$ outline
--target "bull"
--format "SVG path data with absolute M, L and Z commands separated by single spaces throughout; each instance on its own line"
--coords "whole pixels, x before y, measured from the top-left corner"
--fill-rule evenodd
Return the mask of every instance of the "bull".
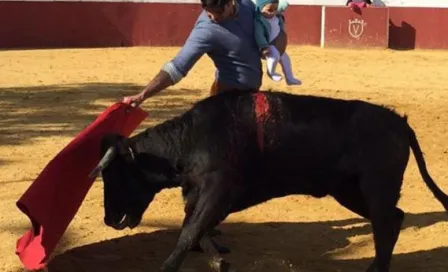
M 199 248 L 211 256 L 220 272 L 232 269 L 221 255 L 226 250 L 214 241 L 215 229 L 228 215 L 275 198 L 291 195 L 308 195 L 319 198 L 329 195 L 347 209 L 371 222 L 375 248 L 375 258 L 366 271 L 373 272 L 388 272 L 394 249 L 404 218 L 404 212 L 397 207 L 405 170 L 412 150 L 423 180 L 444 208 L 448 209 L 448 197 L 435 183 L 428 172 L 424 158 L 414 131 L 408 123 L 407 116 L 401 116 L 392 109 L 360 100 L 343 100 L 330 98 L 271 92 L 247 93 L 231 92 L 210 97 L 196 103 L 192 108 L 181 115 L 166 121 L 129 138 L 118 135 L 108 135 L 103 138 L 100 151 L 102 159 L 92 173 L 92 177 L 102 174 L 104 185 L 105 224 L 118 230 L 139 225 L 145 212 L 157 193 L 164 189 L 180 187 L 185 201 L 185 216 L 177 245 L 159 270 L 164 272 L 178 271 L 189 250 Z

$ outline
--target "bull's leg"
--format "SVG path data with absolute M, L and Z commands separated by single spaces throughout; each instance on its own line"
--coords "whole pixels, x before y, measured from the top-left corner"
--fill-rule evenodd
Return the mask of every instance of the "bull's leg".
M 215 228 L 213 229 L 209 232 L 209 234 L 212 238 L 213 237 L 222 235 L 222 231 L 221 231 L 218 229 Z
M 209 239 L 211 244 L 213 245 L 215 250 L 220 254 L 229 254 L 231 251 L 228 247 L 222 246 L 216 242 L 213 238 L 213 237 L 217 235 L 216 233 L 218 232 L 219 234 L 219 230 L 213 229 L 207 234 L 209 235 L 203 235 L 205 236 L 201 239 Z M 191 249 L 190 250 L 194 252 L 198 252 L 202 253 L 206 251 L 202 246 L 201 243 L 196 243 L 198 244 L 193 245 Z
M 182 226 L 183 227 L 188 223 L 195 209 L 198 199 L 198 191 L 194 190 L 194 191 L 189 192 L 186 198 L 185 213 L 185 217 Z M 226 247 L 221 246 L 215 242 L 212 237 L 222 234 L 218 229 L 213 229 L 201 239 L 206 239 L 211 240 L 206 243 L 214 246 L 214 250 L 221 254 L 226 254 L 230 253 L 230 249 Z M 192 246 L 190 250 L 197 252 L 202 252 L 207 251 L 199 244 L 201 243 L 197 243 Z
M 206 234 L 227 217 L 232 200 L 228 189 L 223 187 L 224 184 L 228 183 L 228 179 L 217 173 L 208 175 L 204 183 L 208 185 L 199 192 L 198 199 L 196 204 L 194 210 L 188 220 L 186 220 L 177 244 L 175 249 L 164 263 L 160 271 L 167 272 L 174 272 L 178 270 L 186 256 L 188 250 L 194 245 L 200 241 L 205 251 L 213 256 L 214 262 L 219 266 L 221 271 L 227 266 L 224 260 L 213 250 L 214 246 L 210 244 L 211 238 L 202 239 Z
M 363 190 L 369 209 L 375 245 L 375 259 L 367 271 L 370 272 L 389 272 L 394 248 L 399 236 L 399 235 L 404 218 L 404 212 L 400 209 L 396 207 L 398 201 L 401 182 L 384 182 L 384 180 L 374 179 L 365 182 Z
M 360 188 L 358 183 L 354 183 L 352 187 L 347 187 L 335 192 L 331 194 L 335 199 L 339 203 L 346 208 L 360 216 L 366 219 L 370 220 L 370 216 L 369 209 L 367 205 L 366 200 Z
M 199 193 L 198 190 L 191 190 L 186 197 L 186 203 L 184 211 L 185 211 L 185 216 L 183 221 L 182 228 L 183 228 L 187 225 L 191 218 L 195 209 L 199 197 Z M 191 251 L 202 252 L 202 250 L 199 244 L 200 243 L 195 243 L 190 249 Z
M 370 272 L 388 272 L 390 268 L 390 264 L 393 254 L 393 250 L 398 239 L 401 228 L 404 218 L 404 213 L 400 208 L 395 207 L 392 213 L 386 213 L 381 215 L 372 213 L 372 227 L 374 236 L 375 246 L 376 255 L 374 261 L 367 271 Z
M 211 263 L 210 263 L 213 268 L 217 271 L 222 272 L 230 272 L 231 270 L 230 264 L 225 261 L 220 255 L 219 249 L 222 248 L 214 242 L 212 238 L 208 235 L 206 234 L 199 242 L 202 249 L 212 257 Z

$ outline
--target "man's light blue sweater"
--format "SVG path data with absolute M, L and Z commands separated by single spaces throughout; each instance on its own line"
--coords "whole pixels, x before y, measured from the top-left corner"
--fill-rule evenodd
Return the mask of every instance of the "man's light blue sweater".
M 186 76 L 190 70 L 203 54 L 207 54 L 212 60 L 217 68 L 216 77 L 219 83 L 229 87 L 243 89 L 257 89 L 261 86 L 262 72 L 260 54 L 255 41 L 254 34 L 254 26 L 255 6 L 251 0 L 236 0 L 238 7 L 238 11 L 236 17 L 227 20 L 219 24 L 212 22 L 204 10 L 200 15 L 184 46 L 173 60 L 165 64 L 162 69 L 167 71 L 174 83 L 176 83 Z

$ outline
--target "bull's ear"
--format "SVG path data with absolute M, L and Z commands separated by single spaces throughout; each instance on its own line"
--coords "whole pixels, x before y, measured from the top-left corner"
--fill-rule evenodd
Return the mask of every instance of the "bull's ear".
M 132 149 L 131 148 L 130 142 L 128 138 L 119 134 L 108 134 L 103 137 L 103 138 L 101 142 L 101 149 L 102 155 L 110 148 L 108 147 L 112 147 L 116 148 L 117 154 L 119 156 L 126 160 L 125 161 L 129 163 L 133 161 L 134 159 L 134 153 Z
M 119 141 L 124 137 L 118 134 L 107 134 L 101 139 L 100 146 L 100 158 L 101 158 L 97 166 L 90 172 L 89 177 L 90 178 L 95 178 L 103 174 L 102 173 L 102 172 L 107 166 L 115 157 L 117 152 L 116 146 Z
M 130 142 L 128 138 L 124 137 L 118 142 L 117 142 L 115 146 L 120 157 L 121 156 L 126 162 L 130 163 L 134 161 L 135 157 L 136 154 L 134 152 Z

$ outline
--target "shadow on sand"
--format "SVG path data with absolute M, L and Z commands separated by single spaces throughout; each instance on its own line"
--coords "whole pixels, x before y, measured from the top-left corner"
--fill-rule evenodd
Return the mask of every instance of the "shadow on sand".
M 99 83 L 87 83 L 74 85 L 57 85 L 14 88 L 0 88 L 0 145 L 18 145 L 29 142 L 38 137 L 65 136 L 75 136 L 97 118 L 98 115 L 106 109 L 106 105 L 111 105 L 126 96 L 135 94 L 142 90 L 143 86 L 131 84 Z M 186 110 L 192 103 L 200 98 L 201 90 L 169 89 L 148 100 L 142 107 L 150 112 L 151 121 L 160 122 L 179 114 Z M 102 104 L 94 103 L 101 100 L 106 102 Z
M 337 221 L 296 223 L 275 222 L 267 223 L 225 223 L 219 227 L 223 232 L 223 236 L 217 238 L 222 244 L 231 248 L 232 253 L 224 257 L 233 264 L 237 271 L 269 271 L 273 272 L 290 271 L 365 271 L 372 260 L 371 258 L 342 260 L 334 257 L 339 254 L 331 251 L 344 248 L 352 252 L 357 250 L 356 245 L 350 245 L 348 238 L 359 235 L 366 235 L 371 233 L 370 226 L 364 219 L 349 219 Z M 156 271 L 174 247 L 180 232 L 177 226 L 164 226 L 170 228 L 149 233 L 143 233 L 100 242 L 71 249 L 53 259 L 49 267 L 51 272 L 98 271 L 120 272 L 141 271 Z M 434 272 L 447 271 L 448 263 L 448 248 L 437 248 L 429 251 L 419 251 L 403 254 L 395 254 L 392 265 L 392 271 L 429 271 Z M 403 229 L 411 227 L 421 228 L 430 226 L 440 221 L 448 221 L 448 218 L 444 212 L 434 212 L 419 214 L 407 214 Z M 208 255 L 197 253 L 189 253 L 180 271 L 212 271 L 207 264 L 208 260 Z M 369 239 L 368 247 L 374 247 Z

